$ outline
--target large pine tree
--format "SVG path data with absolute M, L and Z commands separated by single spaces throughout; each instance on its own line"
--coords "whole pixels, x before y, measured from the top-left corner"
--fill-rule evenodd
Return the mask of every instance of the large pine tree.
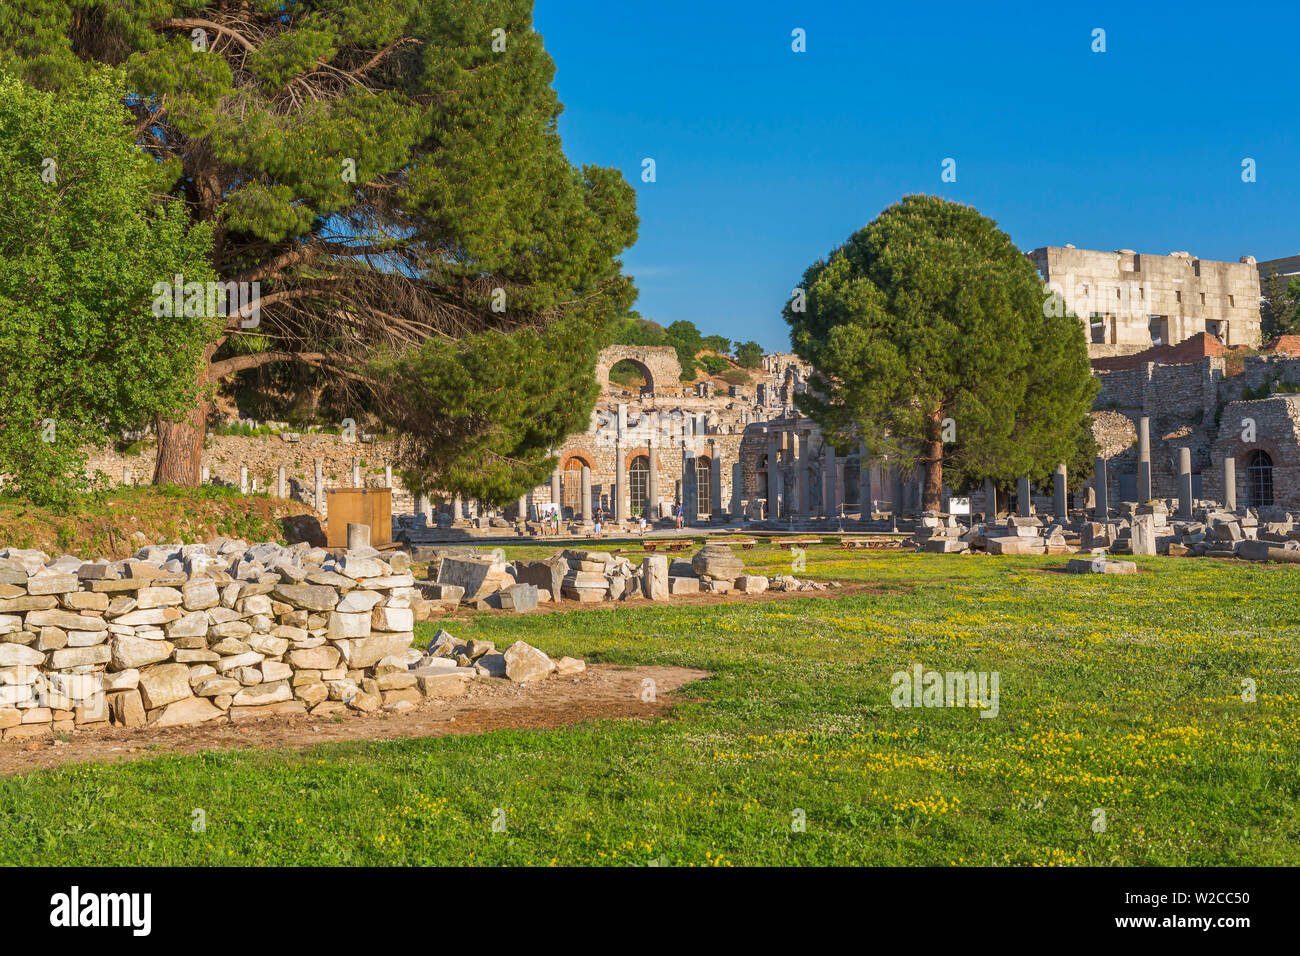
M 57 90 L 74 86 L 104 63 L 122 67 L 129 81 L 122 114 L 143 147 L 165 166 L 193 221 L 212 224 L 211 267 L 223 281 L 260 283 L 258 326 L 234 313 L 206 350 L 199 384 L 208 387 L 245 369 L 292 361 L 318 370 L 327 382 L 347 386 L 346 408 L 372 411 L 402 429 L 399 467 L 416 490 L 461 491 L 499 502 L 534 484 L 547 472 L 549 449 L 587 420 L 595 395 L 590 373 L 601 337 L 635 295 L 616 258 L 636 237 L 634 192 L 616 170 L 570 165 L 560 148 L 553 64 L 531 26 L 531 0 L 82 0 L 25 0 L 0 10 L 0 64 L 36 86 Z M 179 421 L 158 420 L 157 483 L 196 484 L 209 407 L 206 398 Z
M 949 486 L 960 488 L 990 478 L 1003 485 L 1024 474 L 1044 483 L 1061 461 L 1077 467 L 1094 448 L 1086 417 L 1096 389 L 1079 320 L 1047 306 L 1043 283 L 1032 265 L 995 223 L 972 208 L 934 196 L 912 195 L 889 207 L 832 254 L 806 270 L 800 292 L 784 308 L 794 349 L 819 372 L 816 391 L 798 397 L 799 406 L 825 429 L 834 444 L 843 449 L 861 438 L 870 452 L 923 466 L 923 508 L 939 510 L 946 469 Z

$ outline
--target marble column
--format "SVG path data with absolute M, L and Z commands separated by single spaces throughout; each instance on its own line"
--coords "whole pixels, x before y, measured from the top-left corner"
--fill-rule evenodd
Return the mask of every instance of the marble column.
M 249 487 L 248 470 L 246 466 L 241 465 L 239 471 L 239 481 L 241 493 L 245 494 L 249 493 Z M 130 484 L 129 474 L 124 468 L 124 483 Z
M 1063 523 L 1068 520 L 1067 477 L 1067 466 L 1062 463 L 1057 466 L 1054 476 L 1054 516 L 1057 521 Z
M 725 520 L 725 510 L 722 505 L 721 454 L 720 449 L 714 447 L 710 462 L 710 519 L 715 523 Z
M 796 492 L 797 516 L 807 518 L 810 514 L 810 506 L 811 496 L 810 491 L 811 465 L 808 454 L 809 434 L 795 433 L 794 457 L 797 488 Z
M 625 445 L 621 437 L 615 444 L 615 501 L 612 507 L 613 516 L 615 521 L 625 521 L 628 517 L 628 507 L 629 497 L 627 485 L 627 471 L 624 459 Z
M 458 494 L 454 496 L 452 504 L 452 514 L 453 522 L 460 522 L 463 518 L 464 513 L 463 500 L 462 495 Z M 552 481 L 558 483 L 558 471 Z
M 580 500 L 581 518 L 584 524 L 590 524 L 593 519 L 591 470 L 589 466 L 583 465 L 581 469 L 580 480 Z
M 1223 478 L 1224 490 L 1223 497 L 1225 510 L 1235 512 L 1237 508 L 1237 490 L 1235 470 L 1235 458 L 1229 454 L 1223 460 Z
M 1094 466 L 1095 520 L 1104 523 L 1109 521 L 1109 515 L 1107 479 L 1107 464 L 1105 458 L 1099 455 L 1095 460 Z
M 562 481 L 561 472 L 557 466 L 552 473 L 550 483 L 550 495 L 552 504 L 556 505 L 560 505 L 562 501 Z M 456 501 L 459 502 L 459 497 Z
M 1143 416 L 1138 419 L 1138 483 L 1137 492 L 1140 505 L 1152 500 L 1149 424 L 1149 417 Z
M 838 515 L 838 464 L 837 455 L 834 449 L 830 444 L 826 442 L 824 456 L 823 508 L 825 517 L 830 518 Z
M 526 521 L 528 517 L 527 508 L 527 494 L 519 496 L 517 503 L 517 521 Z
M 698 509 L 698 494 L 697 490 L 698 480 L 695 451 L 683 446 L 682 455 L 681 493 L 684 522 L 697 522 L 699 518 Z
M 766 518 L 773 518 L 778 517 L 778 510 L 780 483 L 780 453 L 777 433 L 769 427 L 767 434 L 767 499 Z
M 859 476 L 860 520 L 870 520 L 872 510 L 871 493 L 871 467 L 865 444 L 861 444 L 859 448 L 859 465 L 860 471 Z
M 314 461 L 314 507 L 319 513 L 324 514 L 326 502 L 323 475 L 323 467 L 320 460 Z
M 739 461 L 732 463 L 731 473 L 730 520 L 735 521 L 743 519 L 743 468 Z
M 1032 509 L 1031 490 L 1029 480 L 1027 476 L 1022 476 L 1018 479 L 1017 486 L 1018 510 L 1019 516 L 1025 518 L 1030 517 Z
M 648 468 L 647 493 L 647 520 L 652 523 L 659 518 L 658 466 L 656 446 L 652 435 L 647 444 Z
M 997 499 L 996 486 L 992 479 L 986 479 L 984 484 L 985 494 L 985 518 L 986 522 L 991 522 L 996 520 L 997 516 Z
M 286 471 L 285 466 L 281 465 L 277 467 L 276 490 L 276 497 L 282 499 L 287 496 Z
M 359 457 L 353 457 L 352 462 L 352 486 L 356 488 L 363 487 L 360 461 Z
M 1190 448 L 1182 446 L 1179 450 L 1179 516 L 1185 518 L 1192 518 L 1192 481 Z

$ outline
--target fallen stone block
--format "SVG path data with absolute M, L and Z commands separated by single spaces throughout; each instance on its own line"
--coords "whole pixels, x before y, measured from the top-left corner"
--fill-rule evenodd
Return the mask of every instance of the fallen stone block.
M 555 664 L 545 653 L 523 641 L 518 641 L 506 650 L 504 656 L 506 675 L 511 681 L 522 682 L 544 680 L 555 668 Z
M 500 598 L 502 609 L 521 613 L 536 610 L 539 600 L 539 589 L 533 584 L 515 584 L 501 591 Z

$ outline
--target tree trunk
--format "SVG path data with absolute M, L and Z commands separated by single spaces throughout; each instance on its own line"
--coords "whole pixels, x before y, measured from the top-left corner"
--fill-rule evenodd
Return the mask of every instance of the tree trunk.
M 206 436 L 206 429 L 211 403 L 208 399 L 208 372 L 215 345 L 205 347 L 202 367 L 196 385 L 196 406 L 174 421 L 158 417 L 155 422 L 157 438 L 157 455 L 153 480 L 154 485 L 170 484 L 185 487 L 197 487 L 201 482 L 202 455 Z
M 922 460 L 924 467 L 924 478 L 922 498 L 922 511 L 940 512 L 942 507 L 943 465 L 944 445 L 942 439 L 942 408 L 936 408 L 929 417 L 926 450 L 927 454 Z
M 942 507 L 943 465 L 943 445 L 941 441 L 929 442 L 929 454 L 924 463 L 924 480 L 922 502 L 922 511 L 940 512 Z

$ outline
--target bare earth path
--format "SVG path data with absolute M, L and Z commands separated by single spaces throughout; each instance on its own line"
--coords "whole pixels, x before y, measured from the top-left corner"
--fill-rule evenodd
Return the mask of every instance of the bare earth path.
M 672 693 L 689 683 L 708 677 L 708 672 L 680 667 L 648 666 L 629 668 L 597 664 L 576 679 L 550 679 L 534 685 L 489 680 L 474 682 L 465 697 L 446 701 L 426 700 L 406 713 L 340 717 L 271 717 L 239 724 L 220 722 L 190 727 L 117 729 L 75 732 L 67 742 L 49 739 L 0 743 L 0 775 L 14 775 L 73 763 L 112 762 L 202 751 L 291 748 L 300 750 L 331 741 L 370 741 L 480 733 L 501 729 L 550 729 L 604 718 L 645 719 L 665 713 L 672 705 L 692 698 Z M 654 680 L 654 701 L 642 701 L 643 680 Z

